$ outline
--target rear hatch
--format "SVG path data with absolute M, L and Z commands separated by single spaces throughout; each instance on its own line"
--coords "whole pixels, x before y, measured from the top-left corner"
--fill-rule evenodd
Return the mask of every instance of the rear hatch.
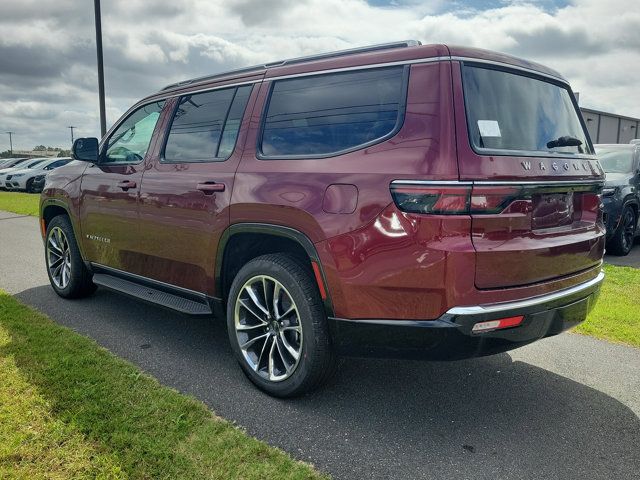
M 604 249 L 604 228 L 601 215 L 599 194 L 604 178 L 569 87 L 562 80 L 519 70 L 466 61 L 460 65 L 463 90 L 463 102 L 457 102 L 461 114 L 457 120 L 465 123 L 458 131 L 458 159 L 460 180 L 469 184 L 471 189 L 470 208 L 472 219 L 472 240 L 476 253 L 475 286 L 482 289 L 522 286 L 550 280 L 584 271 L 600 264 Z

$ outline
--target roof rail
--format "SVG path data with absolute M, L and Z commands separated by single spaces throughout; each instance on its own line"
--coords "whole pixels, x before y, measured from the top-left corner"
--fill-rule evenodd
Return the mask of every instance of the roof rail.
M 421 41 L 415 40 L 400 41 L 354 48 L 299 57 L 252 66 L 224 72 L 217 74 L 199 77 L 192 79 L 179 82 L 168 85 L 160 90 L 163 91 L 203 81 L 226 77 L 226 76 L 263 70 L 271 68 L 301 63 L 311 61 L 333 58 L 355 54 L 373 52 L 383 50 L 412 47 L 422 45 Z

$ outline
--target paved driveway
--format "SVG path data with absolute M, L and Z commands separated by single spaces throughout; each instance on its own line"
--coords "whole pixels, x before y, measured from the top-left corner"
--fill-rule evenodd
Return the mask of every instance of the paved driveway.
M 54 320 L 92 338 L 116 354 L 136 364 L 165 384 L 199 398 L 220 415 L 244 427 L 249 433 L 310 462 L 339 479 L 637 479 L 640 466 L 640 350 L 572 334 L 547 339 L 508 354 L 451 363 L 348 359 L 343 362 L 338 377 L 322 391 L 303 398 L 285 401 L 271 398 L 251 387 L 232 358 L 223 323 L 179 315 L 102 290 L 89 299 L 68 302 L 57 297 L 49 287 L 43 265 L 42 248 L 35 219 L 0 214 L 0 287 L 51 316 Z

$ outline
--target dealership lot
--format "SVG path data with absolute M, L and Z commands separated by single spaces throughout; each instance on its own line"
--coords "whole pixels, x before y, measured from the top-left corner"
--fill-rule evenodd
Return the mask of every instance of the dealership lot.
M 237 368 L 231 354 L 223 326 L 201 319 L 192 319 L 101 290 L 93 297 L 73 302 L 60 300 L 49 287 L 42 260 L 42 247 L 35 218 L 0 213 L 0 230 L 2 238 L 0 287 L 49 315 L 56 321 L 96 340 L 98 343 L 157 377 L 161 382 L 198 397 L 220 415 L 238 423 L 250 433 L 312 463 L 337 478 L 507 478 L 635 478 L 640 453 L 636 447 L 640 432 L 640 350 L 572 334 L 558 336 L 507 354 L 453 363 L 428 363 L 401 361 L 346 359 L 339 375 L 325 390 L 296 400 L 280 401 L 256 391 Z

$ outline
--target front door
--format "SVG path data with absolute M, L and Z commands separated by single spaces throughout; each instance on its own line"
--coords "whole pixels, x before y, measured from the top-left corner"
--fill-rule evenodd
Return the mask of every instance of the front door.
M 220 88 L 206 92 L 183 96 L 172 100 L 167 107 L 175 112 L 158 158 L 153 161 L 144 175 L 140 192 L 140 241 L 145 247 L 141 274 L 149 278 L 190 290 L 211 294 L 214 289 L 214 266 L 219 238 L 229 223 L 229 208 L 234 179 L 249 121 L 243 122 L 243 114 L 248 105 L 253 105 L 252 84 L 236 87 Z
M 138 253 L 143 246 L 139 243 L 138 208 L 139 192 L 147 154 L 151 149 L 153 136 L 165 101 L 148 104 L 136 109 L 123 119 L 102 143 L 98 164 L 89 165 L 82 178 L 79 211 L 81 239 L 86 258 L 90 262 L 135 273 Z

